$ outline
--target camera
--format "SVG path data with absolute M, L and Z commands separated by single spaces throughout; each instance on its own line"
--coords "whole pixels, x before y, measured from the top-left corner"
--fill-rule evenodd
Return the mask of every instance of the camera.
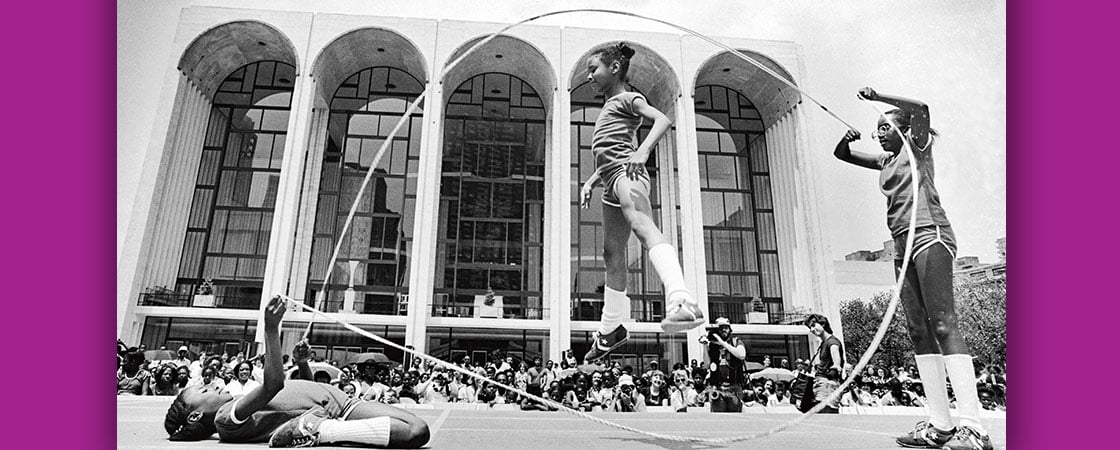
M 716 340 L 715 336 L 719 336 L 719 338 L 726 341 L 728 338 L 728 336 L 724 336 L 721 332 L 719 325 L 708 325 L 705 329 L 707 335 L 707 339 L 710 345 L 716 344 Z

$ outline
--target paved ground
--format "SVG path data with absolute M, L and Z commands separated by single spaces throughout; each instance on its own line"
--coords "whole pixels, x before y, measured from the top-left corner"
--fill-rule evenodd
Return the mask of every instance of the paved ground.
M 769 437 L 722 446 L 714 446 L 664 441 L 602 425 L 561 412 L 525 412 L 513 410 L 470 410 L 451 408 L 410 409 L 428 422 L 433 436 L 427 449 L 515 449 L 620 448 L 681 450 L 717 448 L 738 449 L 748 448 L 805 449 L 897 449 L 892 437 L 908 430 L 923 417 L 904 415 L 866 415 L 848 414 L 815 416 L 798 425 Z M 594 413 L 597 417 L 643 430 L 666 434 L 705 437 L 740 436 L 766 430 L 796 417 L 798 413 L 787 410 L 764 413 L 754 410 L 744 414 L 715 414 L 704 412 L 674 413 Z M 117 404 L 117 428 L 118 448 L 156 448 L 227 449 L 266 447 L 266 444 L 245 445 L 219 443 L 216 437 L 208 441 L 189 443 L 168 442 L 162 423 L 170 397 L 119 397 Z M 1000 415 L 989 415 L 983 420 L 997 448 L 1006 448 L 1006 419 Z

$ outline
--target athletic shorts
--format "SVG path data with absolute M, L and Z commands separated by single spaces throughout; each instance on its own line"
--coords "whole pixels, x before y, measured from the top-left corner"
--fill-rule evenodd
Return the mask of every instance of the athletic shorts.
M 621 203 L 615 191 L 615 186 L 618 180 L 622 177 L 626 177 L 626 165 L 621 165 L 609 170 L 606 174 L 601 173 L 600 177 L 603 181 L 604 191 L 602 203 L 611 207 L 621 208 Z M 648 199 L 650 191 L 650 178 L 644 167 L 640 173 L 636 184 L 643 192 Z
M 930 248 L 935 245 L 943 245 L 954 259 L 957 251 L 955 236 L 951 227 L 931 225 L 920 227 L 915 230 L 915 235 L 912 256 L 913 257 Z M 895 258 L 898 262 L 903 260 L 906 248 L 907 233 L 903 233 L 893 238 L 895 249 Z

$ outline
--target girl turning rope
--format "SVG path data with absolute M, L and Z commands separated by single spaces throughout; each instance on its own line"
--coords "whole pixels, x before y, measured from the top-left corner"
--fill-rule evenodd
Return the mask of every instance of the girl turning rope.
M 586 209 L 590 205 L 591 192 L 598 183 L 603 185 L 604 260 L 606 265 L 606 282 L 601 322 L 585 361 L 599 360 L 628 340 L 628 332 L 620 323 L 630 316 L 630 300 L 626 295 L 627 279 L 627 243 L 632 233 L 636 234 L 644 248 L 648 249 L 649 259 L 663 282 L 666 294 L 666 315 L 660 326 L 667 332 L 681 332 L 703 324 L 704 317 L 684 282 L 676 251 L 654 224 L 649 198 L 650 179 L 644 165 L 654 147 L 671 125 L 670 119 L 649 104 L 643 95 L 630 89 L 627 74 L 630 61 L 636 51 L 622 42 L 593 51 L 587 61 L 588 79 L 593 90 L 607 98 L 596 122 L 592 142 L 597 168 L 581 189 L 581 206 Z M 637 131 L 643 120 L 652 120 L 652 129 L 641 143 L 637 145 Z
M 917 366 L 927 395 L 930 418 L 919 423 L 913 431 L 895 440 L 900 446 L 915 448 L 993 449 L 989 437 L 979 421 L 979 404 L 972 360 L 958 327 L 958 319 L 954 308 L 952 271 L 956 248 L 954 234 L 941 204 L 934 182 L 933 145 L 937 134 L 930 129 L 928 106 L 916 100 L 880 94 L 868 87 L 859 91 L 858 98 L 886 103 L 896 107 L 879 119 L 875 137 L 885 153 L 871 154 L 849 150 L 849 143 L 860 138 L 858 131 L 849 130 L 835 147 L 834 155 L 845 162 L 880 171 L 880 189 L 887 198 L 887 221 L 897 250 L 905 249 L 912 208 L 918 208 L 912 258 L 900 295 L 915 350 Z M 961 426 L 954 429 L 950 416 L 946 374 L 952 384 L 958 403 Z M 912 190 L 911 164 L 917 164 L 919 184 L 916 190 Z M 914 152 L 914 162 L 904 150 L 903 138 Z M 896 272 L 901 269 L 903 255 L 900 251 L 895 260 Z

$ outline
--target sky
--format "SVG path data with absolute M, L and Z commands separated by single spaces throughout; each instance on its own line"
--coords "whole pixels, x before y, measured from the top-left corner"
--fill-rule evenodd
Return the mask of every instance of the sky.
M 553 10 L 584 8 L 622 10 L 667 21 L 701 32 L 716 30 L 712 36 L 792 41 L 801 46 L 805 75 L 799 82 L 801 89 L 862 131 L 865 138 L 853 144 L 853 150 L 879 151 L 870 138 L 878 113 L 869 105 L 856 99 L 858 89 L 868 85 L 878 91 L 923 100 L 930 108 L 932 126 L 942 134 L 936 148 L 936 183 L 958 241 L 958 256 L 978 256 L 982 262 L 997 262 L 995 239 L 1006 236 L 1006 5 L 1004 1 L 935 2 L 904 0 L 838 1 L 765 1 L 749 0 L 683 1 L 489 0 L 485 1 L 383 0 L 250 1 L 184 0 L 145 1 L 118 0 L 117 91 L 117 246 L 119 258 L 131 216 L 134 196 L 152 132 L 154 111 L 163 88 L 162 81 L 179 56 L 170 54 L 180 9 L 191 6 L 215 6 L 508 23 Z M 878 250 L 889 237 L 885 222 L 885 199 L 878 190 L 878 173 L 837 161 L 830 153 L 847 127 L 821 111 L 810 106 L 809 151 L 817 174 L 820 220 L 832 260 L 857 250 Z M 542 25 L 645 31 L 681 34 L 677 30 L 662 24 L 607 14 L 582 13 L 550 17 L 534 23 Z

